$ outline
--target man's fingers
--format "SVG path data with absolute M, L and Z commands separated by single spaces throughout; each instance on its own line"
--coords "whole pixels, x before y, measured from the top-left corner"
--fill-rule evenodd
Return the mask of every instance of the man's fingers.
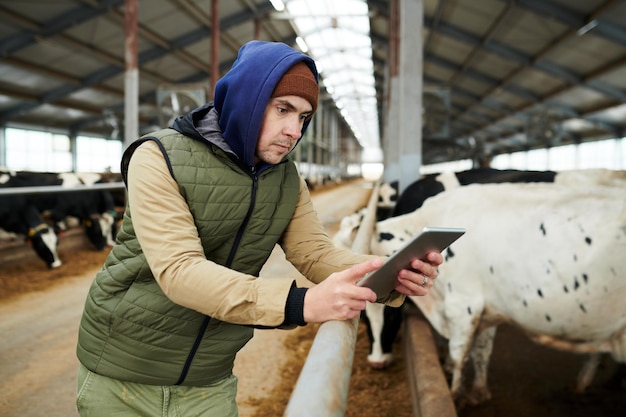
M 348 290 L 350 294 L 350 298 L 357 300 L 366 300 L 371 302 L 375 302 L 377 298 L 376 293 L 371 289 L 364 287 L 354 287 L 355 284 L 367 274 L 378 269 L 382 266 L 382 260 L 378 259 L 374 259 L 366 262 L 355 265 L 338 273 L 337 279 L 338 279 L 350 284 L 350 288 Z
M 411 262 L 411 268 L 415 271 L 419 273 L 429 277 L 431 280 L 436 278 L 438 274 L 437 271 L 438 271 L 437 267 L 439 264 L 435 265 L 421 260 L 416 259 Z
M 362 277 L 368 273 L 378 269 L 382 266 L 382 261 L 379 259 L 374 259 L 369 261 L 355 265 L 346 270 L 343 271 L 349 279 L 355 282 L 362 278 Z

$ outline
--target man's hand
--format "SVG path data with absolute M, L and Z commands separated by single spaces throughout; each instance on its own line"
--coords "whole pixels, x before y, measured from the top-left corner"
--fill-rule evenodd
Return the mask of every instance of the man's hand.
M 375 259 L 332 274 L 319 284 L 307 290 L 304 300 L 304 320 L 309 323 L 322 322 L 333 320 L 343 320 L 352 319 L 359 316 L 360 312 L 365 309 L 366 301 L 375 302 L 377 298 L 376 293 L 369 288 L 356 286 L 357 281 L 361 279 L 364 275 L 379 268 L 382 264 L 381 260 Z
M 407 269 L 401 270 L 397 276 L 398 284 L 395 289 L 397 291 L 408 296 L 422 296 L 428 294 L 428 290 L 433 284 L 438 275 L 437 268 L 443 261 L 443 256 L 438 252 L 433 251 L 428 253 L 425 261 L 416 259 L 411 262 L 411 270 Z
M 365 308 L 367 302 L 376 302 L 377 298 L 376 293 L 367 287 L 359 287 L 355 284 L 366 274 L 380 268 L 382 261 L 375 259 L 332 274 L 319 284 L 307 290 L 304 300 L 304 320 L 308 323 L 323 322 L 331 320 L 344 320 L 356 318 Z M 443 256 L 438 252 L 429 252 L 424 260 L 415 259 L 411 263 L 411 269 L 402 269 L 397 276 L 398 284 L 395 289 L 399 292 L 408 296 L 422 296 L 428 294 L 428 290 L 432 285 L 437 276 L 437 268 L 443 261 Z

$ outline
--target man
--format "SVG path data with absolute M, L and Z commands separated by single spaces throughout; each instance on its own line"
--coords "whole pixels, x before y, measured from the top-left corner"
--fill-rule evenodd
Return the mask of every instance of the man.
M 253 335 L 253 327 L 288 328 L 308 323 L 355 318 L 369 302 L 377 301 L 374 291 L 354 285 L 365 274 L 380 267 L 382 260 L 334 248 L 314 212 L 307 187 L 291 161 L 286 158 L 303 134 L 317 108 L 318 76 L 312 59 L 281 43 L 252 41 L 242 47 L 230 71 L 216 84 L 215 101 L 177 119 L 172 127 L 144 136 L 129 146 L 122 157 L 122 173 L 128 189 L 128 203 L 117 242 L 91 286 L 80 327 L 77 353 L 80 363 L 77 404 L 81 416 L 141 415 L 152 416 L 175 410 L 177 415 L 236 416 L 236 378 L 232 373 L 235 355 Z M 440 253 L 430 253 L 428 262 L 415 261 L 411 270 L 400 271 L 398 290 L 382 301 L 398 305 L 405 295 L 425 295 L 442 260 Z M 276 243 L 280 244 L 291 264 L 316 285 L 309 289 L 297 287 L 293 278 L 256 279 Z

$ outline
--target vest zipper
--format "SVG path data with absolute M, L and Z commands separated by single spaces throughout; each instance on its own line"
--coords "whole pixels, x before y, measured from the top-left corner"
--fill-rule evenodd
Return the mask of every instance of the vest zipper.
M 242 237 L 252 215 L 255 204 L 258 185 L 258 177 L 254 171 L 251 179 L 253 180 L 251 193 L 251 197 L 249 207 L 243 222 L 238 231 L 225 266 L 230 267 L 234 260 L 235 255 L 239 245 Z
M 187 375 L 193 359 L 198 349 L 203 336 L 207 328 L 210 321 L 210 316 L 205 316 L 205 317 L 188 356 L 183 367 L 181 374 L 178 380 L 174 385 L 181 385 L 184 381 Z
M 251 197 L 249 207 L 243 222 L 239 229 L 225 265 L 226 267 L 230 268 L 244 232 L 251 217 L 255 204 L 258 185 L 258 176 L 253 168 L 252 177 L 253 182 L 252 184 Z M 178 380 L 174 385 L 181 385 L 184 381 L 189 371 L 189 369 L 202 340 L 202 339 L 211 319 L 211 316 L 206 316 L 203 321 L 192 347 L 186 360 Z

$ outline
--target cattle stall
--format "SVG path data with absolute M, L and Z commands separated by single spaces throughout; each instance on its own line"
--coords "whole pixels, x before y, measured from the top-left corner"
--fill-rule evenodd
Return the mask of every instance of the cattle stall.
M 39 415 L 44 409 L 47 416 L 74 416 L 73 407 L 75 368 L 75 346 L 72 342 L 55 343 L 61 333 L 75 338 L 74 323 L 84 300 L 84 293 L 92 278 L 93 268 L 100 268 L 102 260 L 94 262 L 91 268 L 83 267 L 85 278 L 68 277 L 70 288 L 59 287 L 55 290 L 35 290 L 32 295 L 15 300 L 4 300 L 0 305 L 4 319 L 1 330 L 5 336 L 0 344 L 0 357 L 7 359 L 0 372 L 7 408 L 0 411 L 0 416 L 19 415 Z M 594 416 L 615 417 L 623 415 L 626 399 L 623 390 L 606 386 L 616 365 L 603 358 L 597 381 L 589 392 L 582 396 L 571 393 L 570 386 L 580 367 L 582 358 L 577 355 L 551 350 L 535 344 L 512 326 L 504 326 L 495 344 L 489 378 L 492 384 L 493 398 L 490 403 L 461 410 L 458 417 L 517 416 L 556 416 L 581 417 Z M 240 390 L 243 398 L 253 397 L 260 399 L 249 406 L 242 402 L 240 417 L 273 417 L 283 412 L 276 412 L 277 404 L 286 405 L 294 387 L 303 355 L 299 353 L 301 333 L 269 330 L 261 332 L 252 339 L 250 348 L 239 357 L 236 372 L 240 380 Z M 392 367 L 383 371 L 369 369 L 366 361 L 368 341 L 360 322 L 349 392 L 346 417 L 411 416 L 400 412 L 381 412 L 380 408 L 411 410 L 407 379 L 408 367 L 403 364 L 408 354 L 402 347 L 409 340 L 422 338 L 422 330 L 402 330 L 396 350 L 399 358 Z M 332 236 L 336 231 L 336 224 L 343 215 L 339 205 L 348 200 L 356 200 L 354 190 L 361 189 L 360 184 L 346 183 L 332 189 L 313 191 L 312 197 L 320 216 Z M 32 280 L 36 274 L 52 276 L 62 285 L 61 270 L 46 271 L 32 262 L 25 262 L 21 280 Z M 268 412 L 263 413 L 257 403 L 265 401 L 261 393 L 267 391 Z M 4 280 L 12 273 L 0 263 L 0 277 Z M 56 372 L 40 372 L 47 359 Z M 58 322 L 54 319 L 64 310 L 75 311 L 71 317 L 62 316 Z M 10 343 L 16 344 L 14 351 L 21 353 L 14 358 L 6 348 Z M 284 369 L 293 369 L 296 377 L 292 379 L 284 373 Z M 441 341 L 434 332 L 435 348 L 440 349 Z M 284 337 L 288 348 L 275 341 Z M 278 344 L 281 349 L 275 354 L 271 344 Z M 67 372 L 61 372 L 65 362 L 69 362 Z M 315 395 L 311 392 L 310 403 L 315 405 Z M 24 367 L 20 365 L 21 357 L 28 361 Z M 273 275 L 275 271 L 267 269 L 267 275 Z M 44 303 L 51 303 L 50 308 L 44 308 Z M 31 320 L 21 320 L 23 314 Z
M 20 256 L 19 244 L 25 242 L 35 251 L 38 257 L 46 263 L 49 268 L 56 268 L 63 264 L 57 253 L 57 247 L 60 243 L 61 237 L 65 240 L 75 239 L 74 234 L 69 233 L 75 228 L 81 230 L 86 237 L 86 244 L 99 251 L 113 244 L 118 222 L 124 209 L 125 201 L 124 183 L 115 180 L 114 174 L 80 173 L 56 173 L 1 170 L 0 175 L 0 227 L 3 231 L 3 238 L 0 245 L 6 260 Z
M 285 416 L 344 416 L 346 411 L 349 383 L 357 334 L 358 319 L 341 322 L 333 321 L 321 324 L 286 410 Z M 407 354 L 409 368 L 411 401 L 414 416 L 436 415 L 440 417 L 456 417 L 456 413 L 445 383 L 436 355 L 424 356 Z M 380 197 L 380 184 L 376 184 L 372 193 L 351 248 L 356 253 L 370 253 L 369 243 L 372 238 Z M 419 337 L 406 339 L 412 341 L 406 347 L 411 352 L 433 351 L 434 340 L 423 332 Z M 316 392 L 316 406 L 312 408 L 310 402 L 310 392 Z M 432 380 L 424 385 L 426 379 Z
M 310 351 L 285 412 L 285 416 L 295 416 L 317 415 L 340 416 L 344 414 L 346 408 L 349 383 L 357 334 L 358 319 L 342 321 L 333 321 L 322 324 L 317 333 Z M 360 229 L 352 246 L 352 250 L 358 253 L 369 253 L 369 243 L 375 219 L 375 213 L 380 185 L 376 184 L 371 194 L 363 222 L 364 227 Z M 309 403 L 309 392 L 318 392 L 317 406 L 313 409 Z
M 470 301 L 474 294 L 481 294 L 484 288 L 480 285 L 468 288 L 467 294 L 462 292 L 462 281 L 445 283 L 446 274 L 436 282 L 432 297 L 414 297 L 413 301 L 428 315 L 428 319 L 446 339 L 452 334 L 456 339 L 450 343 L 450 352 L 460 351 L 457 333 L 448 329 L 459 328 L 465 317 L 473 317 L 472 322 L 479 319 L 482 312 L 483 327 L 478 327 L 474 346 L 480 346 L 467 362 L 475 364 L 475 383 L 460 387 L 459 358 L 456 362 L 452 389 L 459 406 L 471 405 L 475 406 L 491 398 L 488 390 L 486 369 L 490 358 L 495 331 L 488 326 L 507 321 L 507 315 L 515 315 L 511 301 L 522 297 L 524 303 L 533 302 L 533 309 L 528 311 L 533 317 L 527 319 L 523 314 L 511 319 L 517 326 L 530 332 L 551 331 L 550 327 L 540 324 L 541 320 L 549 322 L 554 319 L 553 329 L 567 317 L 574 319 L 575 313 L 582 313 L 578 330 L 575 323 L 565 324 L 550 336 L 534 335 L 534 341 L 567 351 L 592 354 L 579 367 L 575 391 L 584 392 L 589 386 L 601 360 L 604 367 L 607 359 L 611 360 L 610 352 L 617 363 L 624 361 L 620 348 L 620 330 L 626 314 L 622 306 L 620 311 L 613 300 L 617 291 L 623 291 L 623 286 L 619 287 L 619 277 L 624 275 L 623 262 L 616 254 L 600 248 L 595 249 L 596 266 L 590 265 L 594 258 L 589 258 L 587 247 L 602 245 L 620 251 L 615 245 L 623 245 L 623 227 L 618 226 L 623 220 L 623 196 L 625 173 L 621 171 L 597 170 L 585 170 L 558 172 L 504 171 L 480 169 L 463 172 L 447 176 L 428 176 L 407 189 L 412 193 L 408 201 L 404 194 L 397 199 L 396 216 L 415 210 L 420 226 L 410 224 L 414 221 L 408 217 L 400 219 L 392 226 L 393 219 L 377 223 L 376 239 L 372 241 L 371 252 L 380 255 L 389 255 L 421 228 L 426 225 L 449 225 L 467 221 L 465 214 L 470 211 L 477 215 L 466 227 L 479 228 L 473 234 L 476 239 L 471 245 L 477 252 L 461 270 L 466 272 L 466 279 L 480 282 L 480 277 L 489 277 L 495 271 L 510 271 L 487 287 L 495 288 L 496 293 L 503 287 L 521 288 L 517 293 L 509 294 L 508 310 L 498 309 L 495 297 L 488 298 L 482 311 L 479 303 Z M 368 359 L 373 367 L 382 368 L 392 361 L 390 346 L 401 313 L 399 309 L 386 308 L 367 309 L 365 318 L 372 347 Z M 537 287 L 537 297 L 542 300 L 548 287 L 542 289 L 541 273 L 553 276 L 552 281 L 562 280 L 564 296 L 552 295 L 554 307 L 570 302 L 566 300 L 568 292 L 571 298 L 576 297 L 576 304 L 569 308 L 572 312 L 561 319 L 546 312 L 545 316 L 537 316 L 538 310 L 542 308 L 524 293 L 527 287 L 519 287 L 525 282 Z M 523 183 L 509 186 L 497 186 L 495 195 L 501 196 L 504 200 L 527 190 L 508 217 L 504 217 L 502 223 L 491 228 L 501 232 L 493 236 L 485 234 L 486 226 L 478 226 L 476 219 L 488 220 L 485 224 L 495 222 L 495 215 L 507 210 L 503 205 L 487 208 L 486 201 L 476 187 L 489 189 L 489 183 Z M 549 217 L 538 217 L 547 221 L 556 216 L 556 225 L 560 216 L 563 227 L 555 227 L 551 229 L 552 242 L 556 236 L 563 236 L 552 244 L 557 246 L 548 250 L 546 239 L 538 240 L 534 236 L 528 213 L 521 218 L 523 207 L 532 207 L 535 214 L 540 205 L 532 202 L 538 199 L 543 204 L 550 204 L 541 195 L 555 199 L 556 205 L 542 209 Z M 589 337 L 589 342 L 578 345 L 576 335 L 583 335 L 584 329 L 590 326 L 591 317 L 598 317 L 597 309 L 593 307 L 593 295 L 588 291 L 603 289 L 606 293 L 606 304 L 613 313 L 613 327 L 604 326 L 579 338 Z M 463 207 L 447 217 L 435 216 L 418 209 L 425 200 L 448 189 L 452 190 L 471 183 L 486 185 L 469 187 L 472 191 L 457 199 L 452 198 L 435 209 L 434 213 L 450 212 L 455 207 Z M 548 258 L 548 269 L 532 273 L 519 276 L 518 283 L 509 279 L 502 279 L 509 275 L 517 276 L 523 267 L 512 267 L 512 261 L 520 258 L 500 249 L 509 248 L 513 251 L 517 244 L 522 246 L 522 242 L 526 242 L 523 253 L 539 252 L 528 260 L 527 265 L 539 265 L 546 256 L 553 255 L 554 259 Z M 342 221 L 342 229 L 335 236 L 337 244 L 350 245 L 350 228 L 357 229 L 362 213 L 356 213 Z M 516 239 L 490 246 L 486 243 L 503 234 L 515 224 L 521 222 L 521 230 L 515 233 Z M 482 264 L 482 259 L 497 250 L 500 258 L 490 259 L 491 265 L 484 268 L 476 277 L 472 278 L 470 265 Z M 448 253 L 447 260 L 440 270 L 447 270 L 449 265 L 455 264 L 458 258 L 455 244 L 454 250 Z M 575 244 L 576 227 L 587 231 L 583 245 Z M 456 306 L 444 307 L 444 294 L 456 294 Z M 545 236 L 547 224 L 533 220 L 541 235 Z M 605 229 L 594 226 L 593 216 L 604 218 Z M 623 363 L 617 366 L 615 381 L 619 382 L 624 367 Z M 582 198 L 593 201 L 597 207 L 586 209 Z M 564 201 L 576 201 L 575 205 L 556 202 L 557 192 Z M 586 287 L 591 270 L 595 286 Z M 566 247 L 572 252 L 570 261 L 564 259 Z M 591 193 L 602 194 L 603 203 L 597 202 L 600 197 L 590 198 Z M 497 262 L 508 262 L 508 268 L 496 268 Z M 555 230 L 561 229 L 562 235 L 555 235 Z M 457 315 L 451 316 L 453 309 L 459 310 Z M 533 239 L 536 243 L 528 245 L 528 239 Z M 595 335 L 606 334 L 596 341 Z M 609 201 L 614 206 L 609 213 Z M 461 365 L 465 364 L 465 359 L 460 357 Z M 470 393 L 466 398 L 463 394 L 464 390 Z M 616 224 L 608 222 L 609 218 L 615 220 Z M 606 342 L 602 342 L 602 337 L 609 338 Z M 598 352 L 604 352 L 602 360 Z M 447 284 L 436 286 L 440 281 Z M 584 292 L 581 288 L 581 284 L 585 285 Z M 491 331 L 484 334 L 482 329 Z M 558 275 L 555 271 L 565 271 Z M 566 235 L 566 230 L 570 230 L 570 234 Z M 609 239 L 615 239 L 612 245 Z M 458 294 L 465 294 L 461 299 Z

